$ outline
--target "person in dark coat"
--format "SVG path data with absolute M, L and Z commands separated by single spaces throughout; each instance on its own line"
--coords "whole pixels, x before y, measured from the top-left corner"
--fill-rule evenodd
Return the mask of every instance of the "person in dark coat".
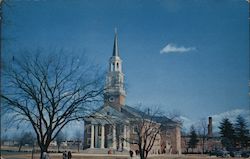
M 122 141 L 121 146 L 121 151 L 123 152 L 124 145 Z
M 71 151 L 68 151 L 68 159 L 71 159 L 72 158 L 72 154 Z
M 67 159 L 67 152 L 65 150 L 63 153 L 63 159 Z
M 130 150 L 129 152 L 131 159 L 133 156 L 133 151 Z

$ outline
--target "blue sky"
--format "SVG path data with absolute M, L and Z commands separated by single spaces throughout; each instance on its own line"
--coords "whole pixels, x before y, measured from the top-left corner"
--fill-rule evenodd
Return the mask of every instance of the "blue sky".
M 178 110 L 182 115 L 194 120 L 236 109 L 244 109 L 249 110 L 248 81 L 249 75 L 249 35 L 248 4 L 246 0 L 147 0 L 107 0 L 103 1 L 97 0 L 76 0 L 72 1 L 60 0 L 14 0 L 9 2 L 10 6 L 4 8 L 5 23 L 3 28 L 5 41 L 3 54 L 4 58 L 12 57 L 20 49 L 51 48 L 61 48 L 72 51 L 76 54 L 85 53 L 95 64 L 99 64 L 104 70 L 108 68 L 108 60 L 112 54 L 112 50 L 114 34 L 114 28 L 118 27 L 118 35 L 120 55 L 123 61 L 123 68 L 127 89 L 127 104 L 133 106 L 140 104 L 147 106 L 158 106 L 167 111 Z

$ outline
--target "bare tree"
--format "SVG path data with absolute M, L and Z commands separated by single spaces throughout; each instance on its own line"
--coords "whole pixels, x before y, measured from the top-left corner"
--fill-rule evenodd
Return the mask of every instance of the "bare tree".
M 194 149 L 194 147 L 195 149 L 199 141 L 198 138 L 194 125 L 191 125 L 190 130 L 190 139 L 188 143 L 188 147 L 192 149 L 192 154 Z
M 140 113 L 140 116 L 135 117 L 132 121 L 132 127 L 134 134 L 134 135 L 129 138 L 123 139 L 126 141 L 130 143 L 130 144 L 134 144 L 138 146 L 140 157 L 141 159 L 145 159 L 147 158 L 150 151 L 154 145 L 157 138 L 159 138 L 161 127 L 162 126 L 160 123 L 156 122 L 158 116 L 159 117 L 160 116 L 160 112 L 158 109 L 154 111 L 152 111 L 148 108 L 149 109 L 146 109 Z
M 205 151 L 205 144 L 207 137 L 207 122 L 205 118 L 202 118 L 199 123 L 198 126 L 198 134 L 200 139 L 201 137 L 202 147 L 202 152 L 204 155 Z
M 20 59 L 16 57 L 5 71 L 4 69 L 4 75 L 3 80 L 4 84 L 3 93 L 1 93 L 1 97 L 4 103 L 4 108 L 13 114 L 13 121 L 25 121 L 30 123 L 35 132 L 38 144 L 41 150 L 40 159 L 42 156 L 43 152 L 47 152 L 50 142 L 55 139 L 55 138 L 62 128 L 70 122 L 83 119 L 83 118 L 92 106 L 101 100 L 102 89 L 100 76 L 92 65 L 88 65 L 86 61 L 83 61 L 73 57 L 65 56 L 63 51 L 58 51 L 52 55 L 46 55 L 41 50 L 37 50 L 35 54 L 27 54 L 27 52 L 20 52 L 21 55 L 28 55 Z

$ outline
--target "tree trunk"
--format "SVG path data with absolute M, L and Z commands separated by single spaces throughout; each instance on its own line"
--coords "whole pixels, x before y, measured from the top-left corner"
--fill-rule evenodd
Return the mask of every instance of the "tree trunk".
M 143 152 L 142 155 L 140 152 L 140 159 L 145 159 L 144 156 Z
M 40 155 L 40 159 L 43 159 L 43 153 L 46 152 L 47 154 L 48 150 L 48 145 L 40 145 L 40 151 L 41 149 Z
M 146 151 L 145 158 L 146 159 L 148 156 L 149 151 Z
M 140 159 L 146 159 L 144 153 L 145 155 L 144 151 L 145 150 L 140 149 Z
M 19 148 L 18 152 L 22 151 L 21 150 L 22 144 L 19 144 Z
M 59 150 L 60 144 L 57 144 L 58 152 L 59 154 Z
M 203 138 L 202 147 L 202 152 L 204 155 L 205 151 L 205 138 Z
M 202 153 L 203 155 L 205 152 L 205 146 L 203 142 Z
M 80 148 L 80 143 L 78 141 L 78 153 Z
M 40 159 L 43 159 L 43 154 L 45 152 L 41 149 L 40 155 Z

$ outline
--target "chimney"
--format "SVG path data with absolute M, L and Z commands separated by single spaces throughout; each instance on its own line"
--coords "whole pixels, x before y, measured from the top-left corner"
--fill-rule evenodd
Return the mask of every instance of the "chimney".
M 213 136 L 212 127 L 212 117 L 209 117 L 208 120 L 208 137 L 212 137 Z

